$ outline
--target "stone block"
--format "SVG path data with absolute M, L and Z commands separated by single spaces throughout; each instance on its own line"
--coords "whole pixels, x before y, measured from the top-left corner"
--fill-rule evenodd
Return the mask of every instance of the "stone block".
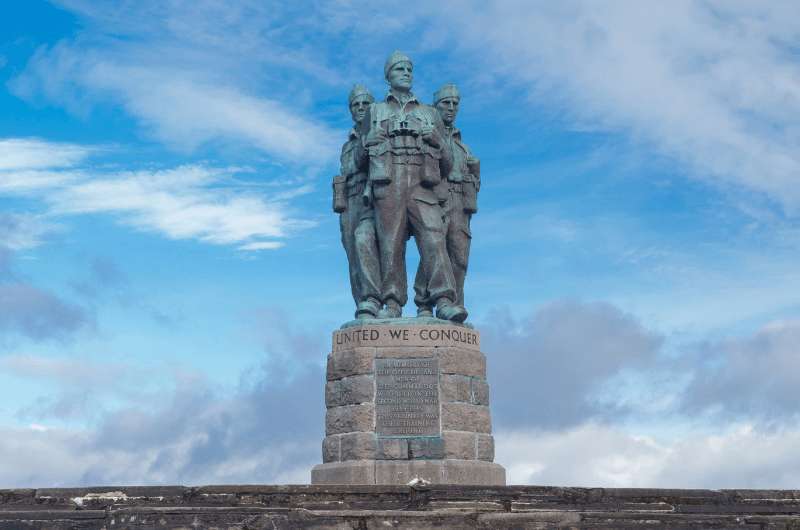
M 440 360 L 439 365 L 441 373 L 446 374 L 453 374 L 484 378 L 486 377 L 486 362 L 485 357 L 480 351 L 476 351 L 459 348 L 443 348 L 437 351 Z
M 437 484 L 444 483 L 445 478 L 444 471 L 444 467 L 441 460 L 386 460 L 375 462 L 375 484 L 407 484 L 412 480 L 416 478 L 421 478 L 429 482 Z
M 491 420 L 488 406 L 481 406 L 462 403 L 441 403 L 441 424 L 443 430 L 471 431 L 479 433 L 491 433 Z
M 375 461 L 375 484 L 406 484 L 415 478 L 421 478 L 434 484 L 485 485 L 483 486 L 505 485 L 505 471 L 503 467 L 497 464 L 473 460 L 409 460 L 405 461 Z
M 349 433 L 350 432 L 372 432 L 375 428 L 374 404 L 360 404 L 329 408 L 326 414 L 326 435 Z
M 439 379 L 440 387 L 440 396 L 441 402 L 471 402 L 472 394 L 472 389 L 471 378 L 461 375 L 445 374 L 441 374 Z
M 444 441 L 444 452 L 445 458 L 449 459 L 472 460 L 476 459 L 476 434 L 471 432 L 455 431 L 445 431 L 441 434 Z
M 323 439 L 322 450 L 324 463 L 340 461 L 341 460 L 340 443 L 340 435 L 333 435 L 331 436 L 327 436 Z
M 505 469 L 500 465 L 493 463 L 471 460 L 443 460 L 444 470 L 444 482 L 450 484 L 479 485 L 489 486 L 496 485 L 504 486 L 506 482 Z
M 327 373 L 327 378 L 329 381 L 357 375 L 368 374 L 372 374 L 374 370 L 374 366 L 373 362 L 375 355 L 375 348 L 368 347 L 364 348 L 357 347 L 340 351 L 335 351 L 328 356 Z
M 355 432 L 341 435 L 341 461 L 358 460 L 375 459 L 377 445 L 376 434 L 367 432 Z
M 351 461 L 320 464 L 315 466 L 312 470 L 311 475 L 311 484 L 375 484 L 375 461 L 365 460 L 363 461 Z
M 434 357 L 436 354 L 436 348 L 430 347 L 418 347 L 391 346 L 376 348 L 376 358 L 417 358 Z
M 405 460 L 409 458 L 409 453 L 408 440 L 403 438 L 378 438 L 377 445 L 377 454 L 376 458 L 380 460 Z
M 471 391 L 471 403 L 477 405 L 489 405 L 489 386 L 486 380 L 481 378 L 472 378 Z
M 410 438 L 408 442 L 409 452 L 408 450 L 409 459 L 440 459 L 444 458 L 444 443 L 442 437 L 420 437 L 416 438 Z
M 484 434 L 477 434 L 477 458 L 480 460 L 492 462 L 494 460 L 495 450 L 493 435 Z
M 370 375 L 357 375 L 345 377 L 327 382 L 325 394 L 326 406 L 330 407 L 373 402 L 375 395 L 374 376 Z

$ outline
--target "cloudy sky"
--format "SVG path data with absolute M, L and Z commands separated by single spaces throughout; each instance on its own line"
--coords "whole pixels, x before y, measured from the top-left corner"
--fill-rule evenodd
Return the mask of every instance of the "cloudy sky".
M 400 47 L 415 59 L 415 92 L 427 102 L 438 85 L 455 81 L 463 93 L 458 125 L 484 167 L 467 287 L 467 304 L 488 356 L 498 461 L 508 468 L 509 483 L 621 487 L 800 488 L 800 43 L 800 9 L 796 1 L 588 1 L 408 2 L 405 9 L 379 10 L 374 2 L 319 0 L 287 6 L 282 2 L 29 0 L 0 6 L 0 487 L 101 484 L 304 483 L 320 458 L 324 424 L 323 367 L 332 332 L 353 313 L 337 219 L 330 209 L 330 184 L 350 122 L 346 99 L 353 82 L 363 82 L 380 97 L 387 89 L 381 71 L 388 52 Z

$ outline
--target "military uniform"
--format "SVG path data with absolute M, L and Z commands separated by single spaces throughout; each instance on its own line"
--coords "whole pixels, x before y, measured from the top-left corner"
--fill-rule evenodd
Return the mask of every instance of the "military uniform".
M 465 200 L 465 192 L 470 193 L 467 186 L 474 186 L 475 193 L 480 188 L 479 176 L 472 174 L 467 162 L 473 156 L 467 145 L 463 143 L 460 131 L 454 127 L 447 130 L 446 139 L 453 156 L 453 165 L 446 179 L 436 189 L 438 195 L 443 204 L 445 219 L 446 246 L 456 283 L 456 297 L 454 301 L 459 305 L 464 306 L 464 285 L 467 269 L 472 235 L 470 227 L 472 212 Z M 415 302 L 419 308 L 429 309 L 431 305 L 422 268 L 420 266 L 415 277 Z
M 390 92 L 385 102 L 372 104 L 362 124 L 367 132 L 365 145 L 369 148 L 370 165 L 369 174 L 373 189 L 376 232 L 378 236 L 382 282 L 381 299 L 385 304 L 392 300 L 403 306 L 407 301 L 407 288 L 405 246 L 410 233 L 414 235 L 420 256 L 420 268 L 425 271 L 425 288 L 433 305 L 442 298 L 452 302 L 456 297 L 455 281 L 445 245 L 444 213 L 433 188 L 449 170 L 452 160 L 448 145 L 432 145 L 422 137 L 423 128 L 434 129 L 442 142 L 444 138 L 444 126 L 436 110 L 419 102 L 412 94 L 403 103 Z
M 341 176 L 345 178 L 346 208 L 340 215 L 340 224 L 342 243 L 345 249 L 348 260 L 352 295 L 357 305 L 371 298 L 375 300 L 379 308 L 380 288 L 379 258 L 375 231 L 374 214 L 371 204 L 365 204 L 364 194 L 368 176 L 367 172 L 368 160 L 356 130 L 350 132 L 348 141 L 342 146 L 341 163 Z

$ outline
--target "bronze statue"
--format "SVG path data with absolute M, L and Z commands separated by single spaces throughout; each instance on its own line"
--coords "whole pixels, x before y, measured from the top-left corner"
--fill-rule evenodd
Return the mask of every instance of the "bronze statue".
M 349 107 L 354 124 L 347 142 L 342 146 L 340 176 L 334 177 L 334 211 L 340 213 L 341 240 L 348 258 L 351 289 L 357 308 L 355 318 L 376 318 L 381 308 L 381 278 L 373 209 L 369 197 L 368 174 L 368 157 L 358 130 L 370 104 L 374 103 L 374 98 L 364 86 L 357 83 L 349 94 Z
M 349 106 L 354 125 L 342 150 L 340 175 L 334 178 L 334 210 L 339 213 L 342 242 L 348 258 L 352 296 L 356 302 L 356 319 L 399 318 L 407 301 L 406 243 L 413 235 L 419 251 L 420 259 L 414 285 L 417 316 L 438 318 L 462 323 L 468 315 L 464 305 L 464 286 L 471 241 L 470 220 L 477 210 L 476 199 L 480 184 L 480 164 L 463 141 L 455 123 L 461 97 L 455 85 L 445 85 L 434 94 L 435 108 L 420 102 L 412 93 L 413 63 L 409 57 L 397 51 L 390 55 L 384 66 L 384 76 L 390 87 L 385 101 L 376 103 L 365 86 L 355 85 L 349 96 Z
M 441 87 L 434 95 L 434 106 L 440 115 L 445 127 L 445 141 L 452 153 L 453 163 L 446 178 L 436 186 L 437 194 L 444 208 L 445 220 L 446 245 L 456 284 L 456 304 L 464 306 L 464 284 L 468 263 L 471 240 L 470 222 L 472 214 L 477 211 L 477 193 L 480 187 L 480 167 L 479 160 L 473 156 L 467 145 L 462 141 L 461 132 L 455 126 L 455 120 L 459 109 L 460 95 L 456 85 L 448 84 Z M 432 317 L 432 307 L 426 287 L 427 283 L 424 270 L 420 265 L 417 271 L 414 287 L 415 291 L 415 302 L 418 308 L 418 316 Z

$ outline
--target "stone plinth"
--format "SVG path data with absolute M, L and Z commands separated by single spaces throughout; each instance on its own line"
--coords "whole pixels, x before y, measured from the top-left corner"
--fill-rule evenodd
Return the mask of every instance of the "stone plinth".
M 436 319 L 410 319 L 356 321 L 333 333 L 333 349 L 328 358 L 326 392 L 326 436 L 322 445 L 323 462 L 312 470 L 312 484 L 405 484 L 416 478 L 437 484 L 505 485 L 505 469 L 495 463 L 485 356 L 480 350 L 480 334 L 473 328 Z

